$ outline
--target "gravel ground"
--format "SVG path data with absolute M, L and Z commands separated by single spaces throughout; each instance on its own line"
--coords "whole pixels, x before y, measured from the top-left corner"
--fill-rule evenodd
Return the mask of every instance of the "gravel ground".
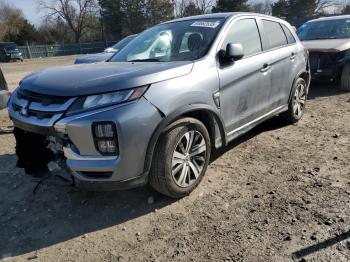
M 33 190 L 38 182 L 16 168 L 15 143 L 13 135 L 7 132 L 11 124 L 4 111 L 0 113 L 0 258 L 12 261 L 237 261 L 350 261 L 350 108 L 350 94 L 338 92 L 335 87 L 324 85 L 312 85 L 307 111 L 302 121 L 295 125 L 284 126 L 276 117 L 256 128 L 216 154 L 201 185 L 188 197 L 175 201 L 162 196 L 147 187 L 126 191 L 98 193 L 83 192 L 66 186 L 57 178 L 48 179 L 41 184 L 34 195 Z M 27 66 L 28 70 L 45 66 L 44 60 L 24 62 L 23 66 L 38 62 L 37 66 Z M 70 57 L 49 61 L 47 65 L 72 61 Z M 10 66 L 5 65 L 5 77 L 13 77 Z M 21 72 L 22 64 L 18 63 L 17 71 Z

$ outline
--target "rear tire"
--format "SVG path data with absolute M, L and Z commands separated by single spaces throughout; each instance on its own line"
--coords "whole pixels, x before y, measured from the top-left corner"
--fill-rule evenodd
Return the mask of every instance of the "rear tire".
M 344 66 L 341 77 L 341 84 L 340 89 L 346 91 L 350 91 L 350 64 L 348 64 Z
M 281 117 L 287 121 L 291 123 L 295 123 L 299 121 L 302 117 L 304 113 L 307 100 L 308 90 L 307 84 L 303 78 L 298 78 L 295 82 L 292 91 L 290 100 L 288 106 L 288 110 L 285 112 L 281 114 Z
M 193 118 L 183 118 L 171 124 L 161 136 L 156 147 L 150 175 L 150 184 L 156 191 L 173 198 L 180 198 L 190 194 L 198 185 L 202 179 L 209 163 L 211 148 L 211 144 L 209 134 L 203 123 Z

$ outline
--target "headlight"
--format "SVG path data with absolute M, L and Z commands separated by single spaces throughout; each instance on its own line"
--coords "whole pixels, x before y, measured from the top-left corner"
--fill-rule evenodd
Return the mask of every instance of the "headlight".
M 74 114 L 79 112 L 93 109 L 107 106 L 121 103 L 134 100 L 140 98 L 144 94 L 148 87 L 149 86 L 142 86 L 137 88 L 118 91 L 114 92 L 95 95 L 88 96 L 79 98 L 75 101 L 66 114 Z

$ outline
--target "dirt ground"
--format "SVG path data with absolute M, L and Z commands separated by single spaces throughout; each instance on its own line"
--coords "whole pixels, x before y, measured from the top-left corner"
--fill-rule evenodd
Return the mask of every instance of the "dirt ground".
M 312 85 L 306 114 L 298 124 L 285 126 L 276 117 L 259 126 L 216 154 L 201 185 L 188 197 L 175 201 L 162 196 L 147 187 L 127 191 L 90 193 L 63 186 L 59 179 L 55 178 L 44 181 L 33 195 L 37 181 L 28 176 L 20 169 L 16 169 L 15 143 L 13 135 L 7 132 L 10 123 L 4 111 L 0 113 L 0 231 L 0 259 L 12 261 L 234 261 L 331 261 L 338 262 L 350 260 L 350 93 L 340 93 L 333 85 Z M 23 74 L 47 65 L 67 63 L 74 60 L 70 57 L 50 60 L 46 65 L 44 59 L 2 66 L 13 87 Z

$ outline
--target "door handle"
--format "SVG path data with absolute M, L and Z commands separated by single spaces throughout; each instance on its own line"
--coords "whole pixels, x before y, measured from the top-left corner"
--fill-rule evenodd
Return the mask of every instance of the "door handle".
M 270 64 L 265 63 L 260 71 L 260 72 L 264 73 L 270 70 L 271 66 L 268 65 Z
M 293 51 L 290 57 L 290 60 L 294 60 L 296 57 L 296 55 Z

